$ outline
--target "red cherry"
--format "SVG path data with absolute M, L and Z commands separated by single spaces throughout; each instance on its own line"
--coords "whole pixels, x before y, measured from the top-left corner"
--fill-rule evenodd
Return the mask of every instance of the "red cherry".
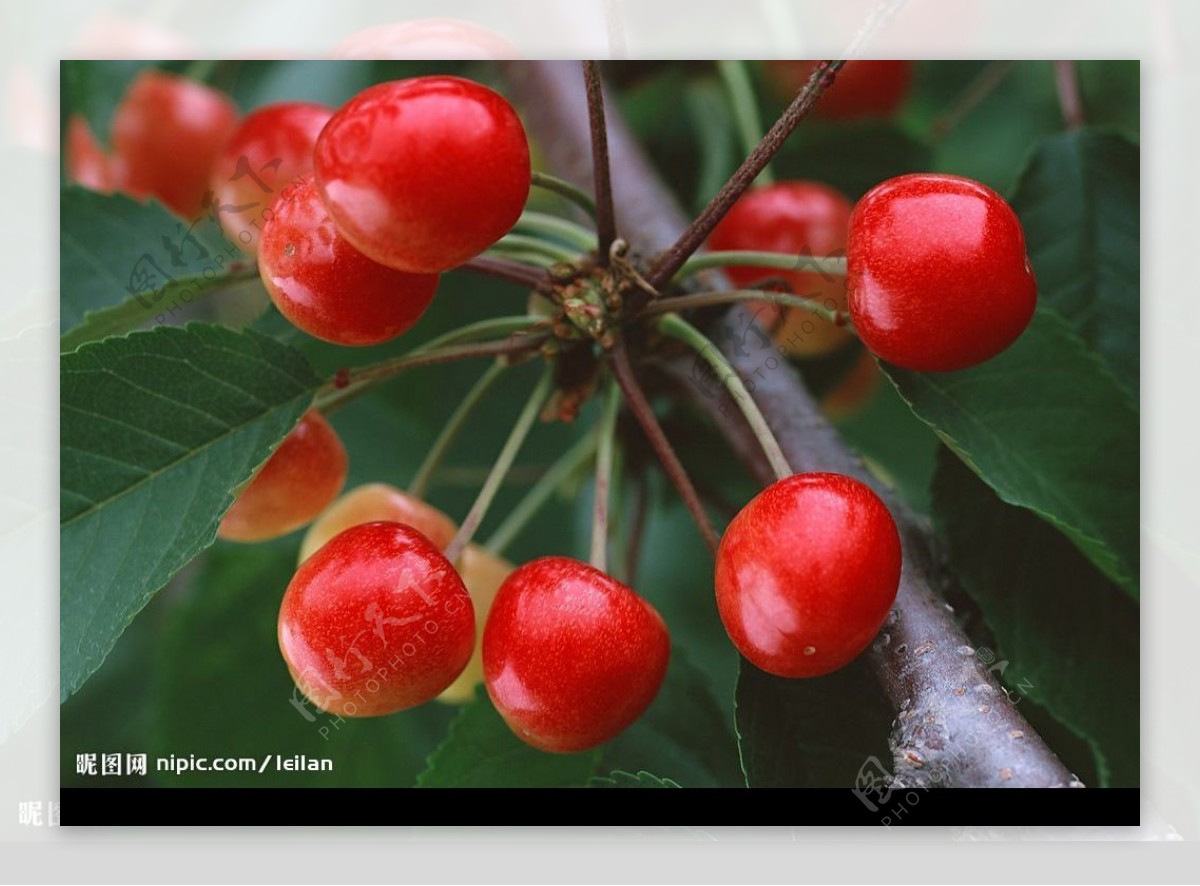
M 471 599 L 453 566 L 424 536 L 410 527 L 385 521 L 357 525 L 337 535 L 300 566 L 284 594 L 277 625 L 280 648 L 295 683 L 319 709 L 344 717 L 367 717 L 394 713 L 430 701 L 454 681 L 470 659 L 475 643 L 475 619 Z
M 524 206 L 530 187 L 530 156 L 525 132 L 513 108 L 503 97 L 478 83 L 454 77 L 432 76 L 379 84 L 360 93 L 335 114 L 318 139 L 315 157 L 316 178 L 323 198 L 340 230 L 358 249 L 379 263 L 410 272 L 435 273 L 457 266 L 493 244 L 514 225 Z
M 108 193 L 113 191 L 115 175 L 112 159 L 99 143 L 83 115 L 73 114 L 69 120 L 65 147 L 66 155 L 65 160 L 67 179 L 97 192 Z
M 843 119 L 890 116 L 903 104 L 909 93 L 913 69 L 913 62 L 905 60 L 856 60 L 847 62 L 838 73 L 833 84 L 821 97 L 813 108 L 813 116 L 828 119 Z M 794 61 L 774 60 L 765 62 L 766 75 L 783 97 L 791 99 L 805 85 L 816 66 L 817 61 Z
M 904 368 L 921 371 L 947 371 L 970 367 L 991 358 L 1011 345 L 1028 326 L 1036 306 L 1037 285 L 1026 251 L 1022 227 L 1014 211 L 996 192 L 973 180 L 949 175 L 924 173 L 895 177 L 876 186 L 861 199 L 851 216 L 847 284 L 852 322 L 863 343 L 882 359 Z
M 334 110 L 321 104 L 302 102 L 284 102 L 261 107 L 244 118 L 218 159 L 212 178 L 212 189 L 219 204 L 219 220 L 228 237 L 250 254 L 257 252 L 260 221 L 277 193 L 300 177 L 312 173 L 314 147 L 319 134 Z
M 712 232 L 708 246 L 714 250 L 756 250 L 803 256 L 827 257 L 844 254 L 852 203 L 835 188 L 813 181 L 787 181 L 752 189 L 739 199 Z M 774 333 L 775 342 L 787 352 L 799 356 L 824 354 L 834 349 L 852 337 L 847 330 L 801 309 L 783 308 L 784 323 Z M 744 266 L 727 267 L 729 277 L 738 287 L 747 287 L 767 277 L 780 277 L 787 281 L 794 294 L 810 298 L 834 310 L 846 310 L 845 281 L 840 275 L 825 275 L 816 271 L 784 271 Z M 769 302 L 752 302 L 750 310 L 757 310 L 760 324 L 772 328 L 781 313 L 778 306 Z
M 858 656 L 876 635 L 895 599 L 901 571 L 901 550 L 898 530 L 886 506 L 868 486 L 848 476 L 829 473 L 798 474 L 777 481 L 751 500 L 729 524 L 718 549 L 715 578 L 718 610 L 730 638 L 741 653 L 758 668 L 781 677 L 813 677 L 837 670 Z
M 301 562 L 313 554 L 329 540 L 346 529 L 363 523 L 383 521 L 401 523 L 419 531 L 440 550 L 444 550 L 457 532 L 456 524 L 442 511 L 402 490 L 384 483 L 373 483 L 357 487 L 344 495 L 326 509 L 313 523 L 305 535 L 300 551 Z
M 224 539 L 240 542 L 257 542 L 285 535 L 310 522 L 337 496 L 345 481 L 348 464 L 347 454 L 337 434 L 320 413 L 310 410 L 282 442 L 250 482 L 242 490 L 221 521 L 217 535 Z
M 606 742 L 628 727 L 652 702 L 664 678 L 669 656 L 669 638 L 665 625 L 656 610 L 626 586 L 587 564 L 566 557 L 546 557 L 522 565 L 503 583 L 492 605 L 483 637 L 483 664 L 486 687 L 498 711 L 518 737 L 535 748 L 560 754 L 581 751 Z
M 310 177 L 303 177 L 300 182 L 285 189 L 273 203 L 263 226 L 259 246 L 259 273 L 277 309 L 294 324 L 315 337 L 337 344 L 363 346 L 387 341 L 412 328 L 430 305 L 437 286 L 438 276 L 397 271 L 374 262 L 352 246 L 335 227 Z
M 236 127 L 237 109 L 226 96 L 200 83 L 159 71 L 148 70 L 139 74 L 129 87 L 117 108 L 112 123 L 112 141 L 121 169 L 121 188 L 137 196 L 155 196 L 176 213 L 189 219 L 204 211 L 203 202 L 219 152 Z

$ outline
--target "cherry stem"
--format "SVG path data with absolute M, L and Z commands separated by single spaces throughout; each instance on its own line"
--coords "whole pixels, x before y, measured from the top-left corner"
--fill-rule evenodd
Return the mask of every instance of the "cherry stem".
M 514 228 L 521 229 L 551 237 L 557 237 L 584 251 L 591 251 L 597 249 L 597 238 L 595 232 L 575 222 L 552 215 L 528 210 L 523 212 Z
M 758 107 L 758 102 L 746 64 L 742 61 L 724 60 L 717 63 L 718 70 L 728 96 L 744 152 L 749 154 L 763 137 L 764 130 Z M 773 184 L 774 178 L 768 162 L 758 175 L 757 180 L 762 185 Z
M 1085 118 L 1076 64 L 1070 60 L 1053 61 L 1056 85 L 1064 122 L 1068 130 L 1077 130 L 1085 124 Z
M 490 248 L 489 252 L 493 251 L 501 255 L 513 250 L 518 253 L 529 253 L 542 256 L 555 262 L 565 262 L 570 263 L 576 261 L 579 256 L 579 252 L 541 238 L 511 233 L 503 236 Z
M 616 238 L 615 215 L 611 183 L 603 89 L 598 62 L 586 60 L 583 65 L 589 115 L 593 163 L 593 179 L 596 197 L 596 216 L 598 247 L 598 260 L 602 266 L 607 266 L 612 243 Z
M 806 84 L 793 101 L 700 214 L 655 263 L 649 274 L 649 281 L 656 290 L 661 290 L 675 275 L 691 255 L 697 251 L 716 225 L 759 175 L 823 94 L 833 83 L 844 61 L 820 61 Z
M 545 271 L 530 267 L 526 264 L 510 259 L 479 255 L 459 266 L 456 270 L 464 270 L 500 279 L 530 289 L 537 288 L 549 282 L 549 278 Z
M 498 555 L 504 551 L 568 478 L 593 457 L 597 447 L 597 434 L 589 433 L 578 441 L 546 470 L 483 545 L 489 551 Z
M 708 363 L 737 404 L 761 447 L 777 479 L 782 479 L 794 473 L 765 418 L 739 376 L 715 344 L 693 326 L 676 314 L 667 314 L 658 321 L 657 328 L 663 334 L 685 342 L 703 359 Z
M 1004 60 L 991 62 L 986 65 L 967 86 L 954 102 L 931 123 L 930 134 L 934 140 L 941 140 L 948 136 L 964 117 L 995 90 L 1015 66 L 1013 61 Z
M 553 386 L 553 365 L 546 367 L 541 378 L 521 412 L 470 510 L 462 522 L 458 531 L 443 553 L 453 563 L 473 537 L 534 423 Z
M 603 572 L 607 571 L 607 549 L 608 545 L 610 493 L 613 482 L 613 474 L 616 422 L 620 400 L 620 390 L 614 383 L 609 385 L 598 430 L 598 443 L 596 457 L 593 522 L 589 563 L 595 568 Z
M 744 266 L 769 268 L 799 272 L 814 272 L 826 276 L 847 274 L 847 262 L 845 257 L 836 255 L 827 257 L 759 251 L 731 250 L 699 253 L 691 256 L 683 264 L 675 276 L 676 281 L 701 271 L 716 267 L 739 267 Z
M 408 370 L 480 356 L 513 356 L 536 349 L 544 342 L 549 333 L 533 326 L 540 318 L 526 317 L 507 317 L 470 324 L 441 336 L 402 356 L 348 371 L 343 370 L 317 392 L 313 406 L 326 415 L 365 393 L 376 385 Z M 517 320 L 521 321 L 521 327 L 507 338 L 488 341 L 474 341 L 478 337 L 512 325 Z
M 503 360 L 498 359 L 489 366 L 463 398 L 444 426 L 429 450 L 423 462 L 409 485 L 409 491 L 415 498 L 424 498 L 432 476 L 442 462 L 467 419 L 475 407 L 507 367 Z
M 715 557 L 718 539 L 691 480 L 662 429 L 633 370 L 623 339 L 619 339 L 610 353 L 610 365 L 630 411 L 638 421 L 661 462 L 664 471 L 672 481 L 697 525 L 706 544 Z
M 534 171 L 531 175 L 531 185 L 556 194 L 569 201 L 581 209 L 590 217 L 595 219 L 597 212 L 595 201 L 584 190 L 569 182 L 543 172 Z
M 717 306 L 744 301 L 769 302 L 806 311 L 831 323 L 851 329 L 848 313 L 835 310 L 811 298 L 766 290 L 748 289 L 744 290 L 718 291 L 667 297 L 651 303 L 643 312 L 643 316 L 653 316 L 670 312 Z

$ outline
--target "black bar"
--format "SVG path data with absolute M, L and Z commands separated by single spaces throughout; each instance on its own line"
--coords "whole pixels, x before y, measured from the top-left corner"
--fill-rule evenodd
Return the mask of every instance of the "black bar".
M 1138 788 L 1077 789 L 894 789 L 888 797 L 858 794 L 849 789 L 643 789 L 631 794 L 630 789 L 522 788 L 485 789 L 309 788 L 181 788 L 163 789 L 97 787 L 61 789 L 61 822 L 63 826 L 366 825 L 490 826 L 495 825 L 662 825 L 681 824 L 773 826 L 784 825 L 945 826 L 1135 826 L 1141 822 Z M 794 794 L 784 799 L 788 813 L 784 821 L 777 817 L 779 804 L 762 802 L 765 792 Z M 503 793 L 520 802 L 505 806 L 505 815 L 498 814 L 494 803 Z

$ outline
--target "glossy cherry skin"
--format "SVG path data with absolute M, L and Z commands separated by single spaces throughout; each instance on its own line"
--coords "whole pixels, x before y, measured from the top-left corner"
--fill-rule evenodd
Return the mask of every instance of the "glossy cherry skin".
M 73 114 L 69 120 L 65 145 L 65 167 L 68 180 L 95 191 L 106 193 L 111 192 L 117 184 L 112 159 L 99 143 L 83 115 Z
M 217 534 L 223 539 L 240 542 L 258 542 L 288 534 L 313 520 L 339 493 L 344 483 L 348 466 L 346 451 L 335 431 L 320 413 L 312 411 L 305 414 L 249 483 L 244 487 L 222 519 Z
M 966 368 L 987 360 L 1010 346 L 1028 326 L 1036 306 L 1037 285 L 1026 251 L 1022 227 L 1013 209 L 995 192 L 974 180 L 948 175 L 924 173 L 897 177 L 877 185 L 860 200 L 852 214 L 847 256 L 849 305 L 854 328 L 866 346 L 883 360 L 911 370 L 946 371 Z
M 844 255 L 852 206 L 847 198 L 834 188 L 814 181 L 786 181 L 751 189 L 737 201 L 711 234 L 708 247 L 713 250 L 755 250 L 802 256 L 830 257 Z M 848 330 L 801 309 L 783 308 L 769 302 L 751 302 L 751 310 L 756 310 L 760 325 L 772 329 L 774 341 L 790 355 L 811 356 L 827 353 L 850 339 Z M 833 310 L 846 310 L 845 280 L 842 276 L 812 271 L 788 271 L 745 266 L 733 266 L 725 269 L 733 284 L 745 288 L 768 277 L 784 278 L 795 295 L 811 298 Z
M 316 181 L 332 216 L 342 233 L 362 252 L 384 265 L 415 273 L 435 273 L 452 268 L 484 250 L 512 228 L 523 208 L 530 188 L 530 158 L 526 134 L 513 108 L 502 96 L 475 82 L 454 77 L 432 76 L 379 84 L 360 93 L 335 113 L 318 140 L 315 157 Z
M 653 700 L 664 678 L 669 656 L 669 636 L 657 611 L 629 588 L 587 564 L 565 557 L 546 557 L 521 565 L 503 584 L 493 602 L 483 637 L 483 663 L 486 688 L 495 706 L 516 735 L 531 746 L 548 752 L 569 753 L 590 749 L 613 738 L 639 717 Z
M 262 106 L 246 116 L 220 154 L 213 173 L 211 187 L 218 202 L 219 220 L 227 236 L 249 254 L 256 254 L 263 211 L 270 206 L 278 192 L 301 177 L 312 173 L 314 147 L 319 134 L 333 113 L 333 109 L 320 104 L 305 102 L 284 102 Z
M 433 699 L 463 671 L 475 645 L 475 618 L 469 594 L 450 562 L 418 531 L 402 524 L 377 522 L 357 525 L 337 535 L 300 566 L 284 594 L 278 621 L 278 643 L 296 686 L 320 709 L 344 717 L 380 716 L 411 708 Z
M 734 645 L 753 665 L 772 674 L 788 678 L 820 676 L 842 667 L 859 655 L 875 637 L 895 599 L 901 571 L 901 549 L 897 527 L 885 505 L 867 485 L 845 475 L 826 473 L 797 474 L 775 482 L 749 502 L 728 526 L 718 549 L 715 578 L 718 612 Z
M 205 213 L 204 199 L 220 151 L 235 129 L 237 121 L 237 109 L 225 95 L 203 84 L 162 71 L 146 70 L 135 78 L 116 109 L 112 123 L 111 137 L 122 175 L 121 188 L 136 196 L 155 196 L 179 216 L 190 219 Z
M 268 219 L 263 223 L 259 249 L 259 272 L 273 303 L 288 320 L 309 334 L 334 344 L 361 346 L 377 344 L 396 337 L 414 326 L 432 302 L 438 281 L 438 275 L 405 273 L 376 263 L 354 248 L 336 228 L 310 177 L 302 177 L 297 184 L 286 187 L 271 206 Z
M 826 119 L 846 119 L 890 116 L 904 103 L 910 91 L 914 63 L 907 60 L 853 60 L 847 62 L 838 73 L 833 84 L 819 99 L 813 109 L 813 116 Z M 789 99 L 804 87 L 816 66 L 816 61 L 794 61 L 775 60 L 765 62 L 765 72 L 781 95 Z
M 346 493 L 331 505 L 315 520 L 306 533 L 300 548 L 300 562 L 304 561 L 332 538 L 346 529 L 363 523 L 385 521 L 408 525 L 420 532 L 440 550 L 444 550 L 453 538 L 457 530 L 456 524 L 440 510 L 396 487 L 382 483 L 373 483 L 360 486 Z
M 515 569 L 514 564 L 478 545 L 471 543 L 466 546 L 458 560 L 456 567 L 471 597 L 475 612 L 477 633 L 482 636 L 493 601 L 500 588 Z M 454 682 L 438 696 L 438 701 L 454 704 L 466 703 L 474 698 L 476 686 L 484 682 L 482 658 L 482 642 L 476 648 L 467 666 Z

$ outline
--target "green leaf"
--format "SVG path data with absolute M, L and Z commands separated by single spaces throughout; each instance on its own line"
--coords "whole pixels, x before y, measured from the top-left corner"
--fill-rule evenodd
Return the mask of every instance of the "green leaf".
M 634 772 L 644 770 L 665 773 L 690 787 L 741 786 L 741 780 L 737 765 L 737 748 L 729 716 L 717 703 L 702 672 L 692 664 L 680 648 L 676 645 L 672 650 L 667 675 L 656 699 L 642 716 L 621 734 L 604 746 L 604 767 Z
M 1026 695 L 1091 744 L 1103 786 L 1137 786 L 1139 779 L 1139 615 L 1137 606 L 1078 552 L 1059 532 L 1024 509 L 1006 505 L 955 458 L 943 452 L 934 483 L 935 520 L 948 548 L 950 565 L 964 587 L 977 602 L 1004 658 L 993 666 L 1015 690 L 1009 697 L 1018 702 Z
M 1104 365 L 1054 312 L 1039 308 L 1029 328 L 1011 348 L 980 366 L 954 373 L 920 374 L 888 366 L 883 367 L 916 414 L 931 426 L 940 438 L 1008 503 L 1029 508 L 1065 533 L 1094 564 L 1131 594 L 1137 596 L 1139 568 L 1139 425 L 1137 411 Z
M 738 682 L 736 716 L 740 750 L 746 784 L 751 787 L 853 787 L 859 770 L 871 758 L 890 759 L 887 740 L 893 713 L 862 656 L 848 666 L 823 677 L 804 679 L 786 679 L 767 674 L 743 659 Z
M 61 695 L 65 699 L 98 667 L 127 624 L 166 581 L 213 540 L 220 517 L 232 501 L 231 490 L 247 480 L 304 413 L 320 380 L 293 350 L 259 335 L 194 324 L 184 328 L 165 327 L 90 344 L 61 358 L 60 572 L 61 576 Z
M 223 238 L 217 225 L 207 218 L 194 223 L 177 218 L 156 202 L 142 203 L 123 195 L 101 195 L 73 185 L 61 191 L 60 308 L 64 351 L 73 350 L 82 343 L 111 334 L 122 333 L 167 315 L 216 288 L 244 258 L 236 246 Z
M 159 662 L 154 673 L 156 755 L 250 757 L 260 762 L 267 756 L 326 758 L 333 762 L 333 772 L 278 771 L 272 763 L 263 774 L 201 772 L 159 777 L 167 785 L 209 786 L 412 787 L 429 754 L 445 736 L 456 708 L 436 702 L 381 718 L 344 718 L 318 711 L 293 684 L 279 650 L 276 629 L 281 598 L 296 568 L 299 539 L 294 538 L 251 547 L 221 542 L 210 549 L 184 600 L 175 605 L 164 631 Z
M 668 778 L 660 778 L 648 772 L 642 771 L 631 773 L 615 769 L 609 776 L 598 776 L 591 779 L 589 786 L 595 788 L 681 788 L 679 784 Z
M 1139 149 L 1120 135 L 1081 130 L 1044 138 L 1023 174 L 1012 202 L 1021 219 L 1039 288 L 1039 300 L 1067 318 L 1078 335 L 1104 358 L 1126 391 L 1137 401 L 1139 382 L 1139 198 Z
M 475 700 L 466 704 L 451 724 L 448 737 L 429 758 L 427 767 L 417 778 L 417 787 L 578 787 L 587 785 L 595 767 L 597 756 L 595 751 L 577 754 L 551 754 L 534 749 L 516 737 L 495 709 L 483 688 L 478 686 Z

